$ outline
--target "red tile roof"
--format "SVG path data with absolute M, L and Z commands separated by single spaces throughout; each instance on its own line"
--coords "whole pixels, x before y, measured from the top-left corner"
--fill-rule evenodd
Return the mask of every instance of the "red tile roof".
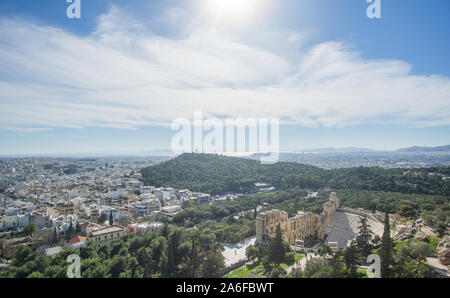
M 76 243 L 83 242 L 87 241 L 87 237 L 81 236 L 77 236 L 69 240 L 70 245 L 72 245 Z

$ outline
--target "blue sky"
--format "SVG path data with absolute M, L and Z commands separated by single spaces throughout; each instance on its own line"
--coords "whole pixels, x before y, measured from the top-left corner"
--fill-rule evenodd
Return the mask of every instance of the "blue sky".
M 293 150 L 305 148 L 358 146 L 379 149 L 393 149 L 415 145 L 436 146 L 450 144 L 450 46 L 449 27 L 450 2 L 445 0 L 381 0 L 382 18 L 377 20 L 366 17 L 367 2 L 362 0 L 249 0 L 244 6 L 241 1 L 231 0 L 235 5 L 220 8 L 221 0 L 150 1 L 138 0 L 82 0 L 81 19 L 68 19 L 66 15 L 67 1 L 2 0 L 0 4 L 0 154 L 131 152 L 170 148 L 170 141 L 175 132 L 170 129 L 171 122 L 178 117 L 192 118 L 194 110 L 201 109 L 205 116 L 254 118 L 277 117 L 281 119 L 280 150 Z

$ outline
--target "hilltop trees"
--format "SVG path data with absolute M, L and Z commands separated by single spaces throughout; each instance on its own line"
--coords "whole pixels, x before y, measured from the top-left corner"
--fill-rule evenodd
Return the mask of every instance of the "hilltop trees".
M 363 167 L 327 170 L 312 166 L 291 162 L 281 162 L 273 164 L 262 164 L 256 160 L 227 157 L 211 154 L 198 154 L 186 153 L 175 158 L 154 166 L 148 167 L 141 170 L 143 181 L 149 185 L 174 187 L 179 189 L 188 188 L 192 190 L 214 194 L 222 194 L 228 192 L 239 192 L 250 189 L 255 182 L 263 181 L 271 184 L 278 188 L 287 189 L 294 187 L 318 189 L 326 186 L 336 189 L 350 189 L 412 193 L 450 195 L 450 181 L 436 178 L 427 174 L 431 172 L 447 172 L 446 168 L 416 169 L 413 176 L 401 169 L 367 168 Z

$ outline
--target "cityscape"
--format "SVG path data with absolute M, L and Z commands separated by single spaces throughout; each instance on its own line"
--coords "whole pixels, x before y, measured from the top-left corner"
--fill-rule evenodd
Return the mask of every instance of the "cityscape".
M 309 286 L 319 292 L 325 287 L 337 293 L 337 287 L 314 284 L 316 280 L 338 280 L 341 289 L 351 290 L 361 280 L 434 280 L 445 283 L 450 276 L 450 34 L 449 1 L 437 0 L 432 4 L 422 0 L 313 0 L 126 0 L 51 0 L 47 1 L 3 0 L 0 4 L 0 283 L 6 290 L 9 281 L 37 282 L 37 289 L 56 279 L 72 282 L 104 281 L 116 283 L 95 287 L 116 290 L 124 279 L 131 283 L 145 280 L 143 287 L 176 295 L 208 296 L 225 295 L 290 295 Z
M 134 237 L 154 237 L 166 229 L 182 229 L 193 233 L 197 230 L 209 234 L 220 256 L 214 262 L 217 271 L 207 273 L 219 277 L 263 277 L 273 273 L 260 263 L 253 264 L 256 258 L 262 258 L 260 251 L 277 237 L 277 227 L 281 227 L 283 241 L 290 246 L 287 263 L 281 267 L 287 275 L 302 274 L 307 268 L 309 260 L 326 260 L 325 247 L 330 255 L 349 250 L 358 238 L 362 220 L 366 223 L 371 233 L 379 242 L 383 234 L 384 213 L 375 208 L 352 203 L 352 196 L 370 195 L 381 201 L 385 194 L 370 190 L 349 192 L 327 183 L 323 186 L 313 184 L 300 188 L 296 182 L 291 186 L 283 186 L 261 181 L 237 181 L 237 187 L 220 193 L 216 190 L 217 182 L 212 175 L 207 175 L 213 181 L 202 181 L 202 175 L 191 168 L 205 166 L 207 157 L 218 164 L 211 166 L 215 172 L 225 168 L 222 163 L 230 163 L 234 167 L 247 163 L 253 166 L 253 159 L 204 154 L 184 155 L 175 158 L 165 157 L 67 157 L 1 158 L 0 231 L 3 274 L 21 274 L 17 264 L 17 253 L 26 248 L 34 250 L 49 258 L 74 252 L 80 252 L 93 246 L 118 245 L 122 239 L 133 242 Z M 407 243 L 407 239 L 421 240 L 427 247 L 421 247 L 429 269 L 425 276 L 448 276 L 448 248 L 444 245 L 448 235 L 448 211 L 445 206 L 448 202 L 448 169 L 443 166 L 426 170 L 425 176 L 443 182 L 442 195 L 427 195 L 428 190 L 416 191 L 422 182 L 408 185 L 413 191 L 398 198 L 391 208 L 397 212 L 389 217 L 394 231 L 392 237 L 400 243 Z M 192 184 L 193 189 L 148 185 L 147 180 L 163 172 L 158 167 L 173 169 L 169 162 L 183 163 L 186 157 L 191 164 L 180 165 L 181 176 L 185 177 L 188 170 L 205 185 Z M 437 215 L 424 205 L 423 198 L 411 194 L 421 192 L 439 207 L 441 214 Z M 38 277 L 53 273 L 35 271 L 28 274 Z M 63 277 L 67 273 L 62 270 L 47 277 Z M 189 276 L 194 272 L 177 272 L 182 276 Z M 116 272 L 116 277 L 123 277 L 124 272 Z M 438 216 L 442 222 L 435 222 L 434 216 Z M 415 208 L 408 207 L 404 199 Z M 359 272 L 368 268 L 362 265 Z M 359 170 L 359 165 L 349 169 Z M 168 277 L 175 272 L 166 272 Z M 320 171 L 328 171 L 310 166 Z

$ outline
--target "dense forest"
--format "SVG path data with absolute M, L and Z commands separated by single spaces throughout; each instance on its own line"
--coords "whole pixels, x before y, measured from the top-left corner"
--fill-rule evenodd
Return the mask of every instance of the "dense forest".
M 187 188 L 191 190 L 213 194 L 222 194 L 228 192 L 240 192 L 250 189 L 255 182 L 267 182 L 280 189 L 287 189 L 295 187 L 306 189 L 316 189 L 326 187 L 334 189 L 351 189 L 437 195 L 450 196 L 450 181 L 441 176 L 450 174 L 450 168 L 391 169 L 372 167 L 363 167 L 327 170 L 313 166 L 290 162 L 281 162 L 273 164 L 263 164 L 258 161 L 210 154 L 190 154 L 186 153 L 157 165 L 142 169 L 142 179 L 147 185 L 162 186 L 169 186 L 180 189 Z
M 166 225 L 160 232 L 146 233 L 142 235 L 128 235 L 123 238 L 112 241 L 109 245 L 98 245 L 91 243 L 80 249 L 79 254 L 81 260 L 81 277 L 88 278 L 118 278 L 183 277 L 221 277 L 224 273 L 225 268 L 224 259 L 221 253 L 221 246 L 216 239 L 214 234 L 204 229 L 201 233 L 197 230 L 188 231 L 182 228 L 174 227 Z M 52 278 L 65 278 L 69 264 L 66 260 L 70 254 L 78 254 L 75 249 L 67 249 L 51 258 L 44 254 L 27 246 L 18 246 L 16 254 L 8 271 L 0 273 L 0 277 L 33 278 L 45 277 Z

